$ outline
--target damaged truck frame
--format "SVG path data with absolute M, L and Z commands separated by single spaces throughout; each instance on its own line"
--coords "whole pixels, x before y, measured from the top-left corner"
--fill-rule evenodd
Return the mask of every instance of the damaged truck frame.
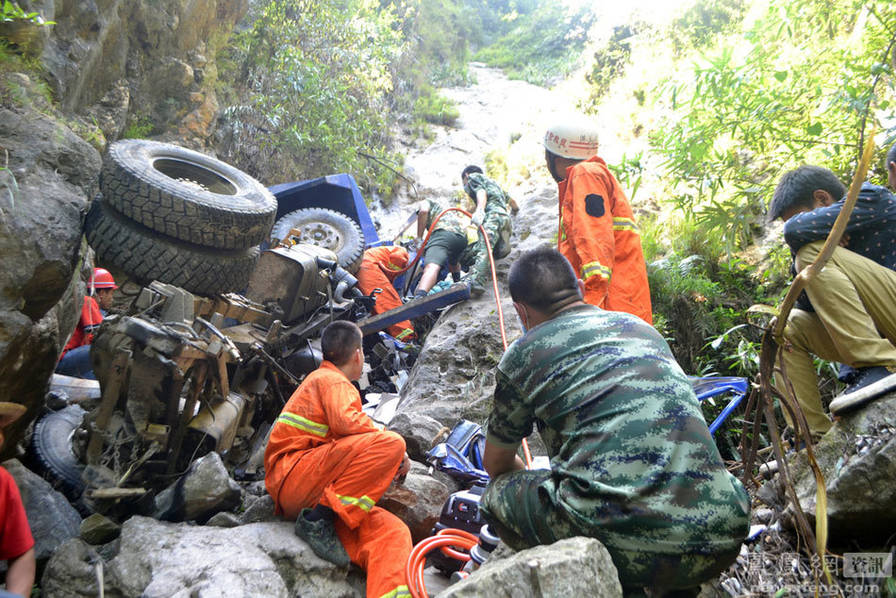
M 320 364 L 319 337 L 323 328 L 334 319 L 357 321 L 365 335 L 365 347 L 369 360 L 368 381 L 375 390 L 390 390 L 391 376 L 410 365 L 409 356 L 400 350 L 403 345 L 380 331 L 400 320 L 417 317 L 470 296 L 467 287 L 455 288 L 376 316 L 370 316 L 376 295 L 363 296 L 349 270 L 357 270 L 363 249 L 380 243 L 354 179 L 344 174 L 270 188 L 278 201 L 276 222 L 242 291 L 200 296 L 168 282 L 131 276 L 140 285 L 125 314 L 105 317 L 92 345 L 91 358 L 101 391 L 75 394 L 35 424 L 31 447 L 36 466 L 84 510 L 113 514 L 151 511 L 153 496 L 185 473 L 194 460 L 213 451 L 219 453 L 236 479 L 259 479 L 268 431 L 300 380 Z M 178 184 L 207 181 L 209 176 L 190 176 L 190 168 L 208 170 L 211 166 L 178 155 Z

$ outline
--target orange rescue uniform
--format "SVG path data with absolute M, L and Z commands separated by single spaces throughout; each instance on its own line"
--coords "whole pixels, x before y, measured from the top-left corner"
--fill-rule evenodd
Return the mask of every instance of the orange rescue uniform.
M 81 346 L 88 345 L 92 343 L 94 333 L 104 318 L 96 300 L 92 296 L 85 295 L 83 301 L 81 315 L 77 325 L 72 335 L 60 355 L 60 359 L 70 350 Z
M 402 302 L 392 283 L 403 268 L 407 265 L 409 258 L 407 251 L 399 246 L 382 246 L 365 251 L 358 275 L 358 287 L 364 294 L 369 295 L 375 288 L 379 288 L 383 291 L 377 295 L 373 309 L 374 315 L 402 306 Z M 406 320 L 388 327 L 388 332 L 397 339 L 406 342 L 416 338 L 415 332 L 410 321 Z
M 595 156 L 567 168 L 565 180 L 559 182 L 559 220 L 558 249 L 566 257 L 585 284 L 585 302 L 608 310 L 632 313 L 652 325 L 652 310 L 646 268 L 638 230 L 627 198 L 603 159 Z
M 276 512 L 294 521 L 303 509 L 322 504 L 336 512 L 335 530 L 351 560 L 367 571 L 366 595 L 372 598 L 409 596 L 405 573 L 405 569 L 412 547 L 410 532 L 405 524 L 391 513 L 375 505 L 396 475 L 405 453 L 405 441 L 396 433 L 377 429 L 370 418 L 361 411 L 360 395 L 343 372 L 326 359 L 317 370 L 308 375 L 289 400 L 273 426 L 265 453 L 265 485 L 275 504 Z

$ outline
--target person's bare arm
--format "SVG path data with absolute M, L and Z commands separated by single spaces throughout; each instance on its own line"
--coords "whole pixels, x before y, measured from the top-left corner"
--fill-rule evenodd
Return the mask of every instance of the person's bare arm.
M 507 197 L 508 201 L 508 204 L 510 208 L 512 213 L 514 214 L 518 213 L 519 209 L 520 209 L 518 204 L 515 199 L 509 196 Z
M 35 577 L 36 567 L 35 550 L 32 548 L 17 558 L 8 560 L 8 571 L 6 577 L 6 587 L 8 591 L 26 597 L 30 596 Z
M 486 440 L 483 462 L 485 469 L 492 479 L 504 473 L 512 471 L 516 471 L 525 469 L 524 462 L 516 455 L 516 447 L 510 448 L 498 446 Z
M 418 242 L 422 241 L 423 238 L 427 231 L 426 225 L 429 217 L 429 210 L 428 205 L 421 205 L 418 207 L 417 216 L 417 233 L 416 237 Z

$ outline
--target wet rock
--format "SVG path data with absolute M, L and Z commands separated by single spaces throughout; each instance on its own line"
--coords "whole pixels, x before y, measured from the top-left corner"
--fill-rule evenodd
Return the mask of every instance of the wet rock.
M 382 498 L 378 501 L 377 505 L 391 512 L 400 518 L 410 529 L 414 544 L 431 535 L 433 527 L 439 518 L 442 507 L 451 492 L 448 487 L 431 476 L 410 472 L 403 484 L 392 484 Z
M 390 422 L 388 428 L 402 436 L 405 440 L 407 453 L 412 460 L 423 462 L 427 451 L 432 447 L 435 439 L 444 431 L 448 430 L 443 424 L 429 416 L 417 413 L 410 413 L 398 412 Z
M 63 495 L 55 491 L 46 480 L 24 467 L 18 460 L 12 459 L 2 464 L 14 478 L 19 489 L 34 539 L 36 557 L 40 563 L 46 561 L 61 544 L 79 535 L 80 516 Z
M 455 584 L 438 594 L 436 598 L 455 598 L 488 596 L 492 598 L 542 598 L 564 596 L 586 596 L 590 598 L 621 597 L 622 593 L 617 571 L 608 552 L 600 542 L 590 538 L 576 537 L 522 551 L 503 559 L 490 559 L 466 579 Z
M 240 503 L 241 491 L 239 486 L 229 475 L 219 454 L 212 452 L 194 462 L 186 474 L 176 482 L 161 492 L 155 499 L 153 517 L 168 521 L 190 521 L 195 520 L 203 522 L 216 513 L 232 509 Z
M 158 598 L 173 596 L 262 596 L 274 598 L 292 596 L 322 596 L 344 598 L 363 596 L 364 579 L 357 569 L 341 569 L 315 556 L 308 546 L 293 534 L 292 525 L 286 522 L 250 524 L 230 529 L 167 523 L 144 517 L 133 517 L 123 525 L 118 553 L 103 564 L 105 596 L 140 596 Z M 42 580 L 43 595 L 48 598 L 99 596 L 94 567 L 100 560 L 99 554 L 80 540 L 74 540 L 62 546 L 49 562 Z
M 892 508 L 896 501 L 896 421 L 896 393 L 879 398 L 855 412 L 841 417 L 815 447 L 816 459 L 826 479 L 828 523 L 831 542 L 883 546 L 896 527 L 896 511 Z M 799 500 L 811 523 L 814 523 L 815 505 L 815 483 L 805 452 L 801 451 L 791 462 L 792 473 Z
M 80 538 L 89 544 L 94 545 L 104 544 L 113 540 L 119 536 L 121 530 L 121 526 L 104 516 L 98 513 L 93 513 L 82 521 L 80 527 Z

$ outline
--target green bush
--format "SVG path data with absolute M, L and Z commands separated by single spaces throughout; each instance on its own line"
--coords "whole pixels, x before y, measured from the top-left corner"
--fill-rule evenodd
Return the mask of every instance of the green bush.
M 564 78 L 575 68 L 588 38 L 588 31 L 595 18 L 589 7 L 585 6 L 577 11 L 569 12 L 560 4 L 549 4 L 537 5 L 533 4 L 529 7 L 517 6 L 515 11 L 506 13 L 506 21 L 512 28 L 489 43 L 474 55 L 475 59 L 502 69 L 511 78 L 522 79 L 534 84 L 545 86 Z
M 460 115 L 455 103 L 451 100 L 439 94 L 432 87 L 427 87 L 424 93 L 420 95 L 414 105 L 414 116 L 430 123 L 447 126 L 451 126 L 455 124 Z

